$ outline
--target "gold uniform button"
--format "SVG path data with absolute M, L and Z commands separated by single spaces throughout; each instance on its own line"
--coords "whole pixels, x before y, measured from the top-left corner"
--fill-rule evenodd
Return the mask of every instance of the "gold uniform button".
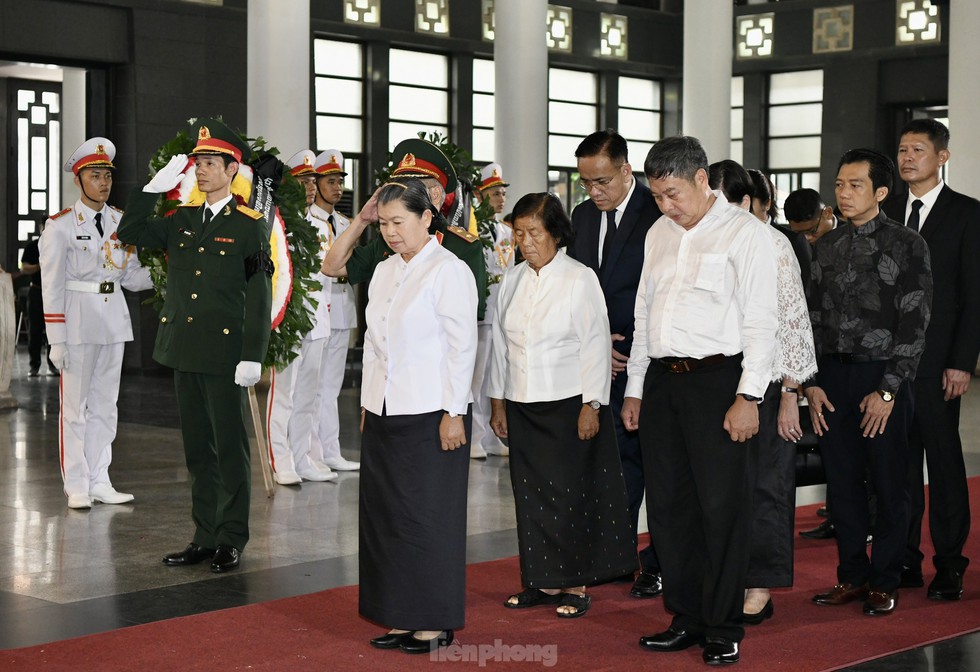
M 182 241 L 180 244 L 179 242 L 179 247 L 182 248 L 186 247 L 185 246 L 185 245 Z
M 190 298 L 193 300 L 196 300 L 198 297 L 199 296 L 195 293 L 192 293 Z
M 206 249 L 202 246 L 203 247 L 199 247 L 198 250 L 199 253 L 203 253 L 205 250 Z
M 226 328 L 224 329 L 223 330 L 223 334 L 227 335 L 230 334 L 230 330 Z
M 161 318 L 161 322 L 164 323 L 168 322 L 167 321 L 167 316 L 166 318 L 165 316 Z
M 219 254 L 223 256 L 224 254 L 225 256 L 225 251 L 220 249 Z
M 195 270 L 195 276 L 199 276 L 203 273 L 202 272 L 201 270 Z
M 187 323 L 192 323 L 194 318 L 190 316 L 186 318 Z

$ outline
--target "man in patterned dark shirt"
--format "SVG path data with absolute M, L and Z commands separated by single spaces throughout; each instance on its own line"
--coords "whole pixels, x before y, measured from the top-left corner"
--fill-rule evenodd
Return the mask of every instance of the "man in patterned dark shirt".
M 840 160 L 835 187 L 838 208 L 847 221 L 821 238 L 814 248 L 813 281 L 809 303 L 820 372 L 805 385 L 813 425 L 819 438 L 828 482 L 828 507 L 837 530 L 838 557 L 837 586 L 812 598 L 816 604 L 841 605 L 863 598 L 865 615 L 890 614 L 896 606 L 909 516 L 907 473 L 909 458 L 909 432 L 913 409 L 912 384 L 924 346 L 931 305 L 933 284 L 927 244 L 916 232 L 889 218 L 878 208 L 892 187 L 895 167 L 888 157 L 874 150 L 858 149 L 847 151 Z M 877 495 L 877 517 L 870 530 L 866 474 Z M 865 540 L 870 531 L 874 540 L 869 559 Z

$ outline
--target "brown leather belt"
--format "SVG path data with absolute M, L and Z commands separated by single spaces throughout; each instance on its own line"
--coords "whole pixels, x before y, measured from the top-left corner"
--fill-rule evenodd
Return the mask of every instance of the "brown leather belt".
M 652 360 L 664 366 L 669 371 L 673 373 L 685 373 L 724 362 L 728 357 L 722 354 L 717 354 L 702 358 L 666 357 Z

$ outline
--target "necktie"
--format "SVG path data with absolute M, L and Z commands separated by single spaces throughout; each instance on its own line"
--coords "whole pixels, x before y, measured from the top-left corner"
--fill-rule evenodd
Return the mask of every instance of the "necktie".
M 907 226 L 918 233 L 920 225 L 920 218 L 919 211 L 923 204 L 922 200 L 916 199 L 911 203 L 912 210 L 908 219 Z
M 103 213 L 99 212 L 95 214 L 95 225 L 97 229 L 101 238 L 104 234 L 102 223 L 102 214 Z
M 336 237 L 336 231 L 335 226 L 334 215 L 330 213 L 327 220 L 332 234 L 332 235 Z
M 616 209 L 606 212 L 606 231 L 602 248 L 602 260 L 600 264 L 600 269 L 604 267 L 608 258 L 611 249 L 612 243 L 616 230 Z
M 209 207 L 205 207 L 203 217 L 203 225 L 206 226 L 209 224 L 213 217 L 213 212 Z

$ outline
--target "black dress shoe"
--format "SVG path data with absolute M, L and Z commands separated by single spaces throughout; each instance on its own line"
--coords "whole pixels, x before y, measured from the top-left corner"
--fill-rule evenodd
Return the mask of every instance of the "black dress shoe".
M 923 576 L 920 568 L 916 568 L 903 566 L 899 587 L 904 588 L 915 588 L 924 586 Z
M 404 643 L 411 639 L 414 633 L 412 630 L 404 633 L 388 633 L 370 640 L 370 644 L 376 648 L 381 649 L 397 649 Z
M 890 614 L 894 611 L 897 605 L 898 592 L 888 592 L 873 590 L 869 590 L 863 606 L 863 613 L 870 616 L 877 616 Z
M 771 597 L 760 612 L 752 614 L 743 612 L 743 623 L 749 625 L 757 625 L 762 623 L 763 621 L 772 617 L 774 613 L 774 609 Z
M 859 599 L 866 599 L 869 591 L 867 584 L 857 585 L 847 583 L 836 585 L 828 591 L 813 596 L 812 601 L 817 604 L 833 606 L 838 606 L 850 603 Z
M 833 524 L 830 520 L 824 520 L 815 528 L 808 530 L 802 531 L 798 534 L 802 537 L 812 539 L 830 539 L 836 537 L 836 530 Z
M 709 665 L 718 665 L 733 664 L 739 662 L 739 646 L 737 642 L 721 637 L 708 637 L 705 643 L 705 647 L 702 656 L 705 663 Z
M 672 626 L 665 631 L 654 635 L 641 637 L 638 644 L 643 648 L 652 651 L 669 652 L 680 651 L 700 643 L 702 639 L 701 635 L 697 635 L 681 630 L 677 630 Z
M 240 561 L 240 551 L 232 546 L 223 545 L 219 544 L 211 562 L 210 568 L 212 572 L 219 573 L 226 572 L 238 568 Z
M 638 598 L 650 598 L 658 596 L 663 592 L 661 576 L 657 573 L 641 571 L 637 576 L 635 581 L 629 593 L 631 597 Z
M 439 648 L 449 646 L 454 640 L 454 631 L 450 629 L 442 632 L 434 638 L 429 640 L 421 640 L 414 637 L 414 634 L 400 644 L 399 648 L 403 652 L 411 654 L 420 654 L 431 653 Z
M 935 600 L 942 600 L 955 601 L 961 599 L 963 591 L 963 582 L 962 573 L 951 569 L 940 569 L 934 578 L 930 583 L 927 592 L 927 598 Z
M 829 517 L 828 507 L 824 506 L 818 508 L 815 512 L 817 516 L 825 518 Z
M 195 543 L 191 542 L 181 551 L 168 554 L 163 557 L 162 562 L 169 566 L 184 566 L 197 564 L 205 560 L 211 559 L 215 554 L 215 549 L 210 549 L 202 547 Z

